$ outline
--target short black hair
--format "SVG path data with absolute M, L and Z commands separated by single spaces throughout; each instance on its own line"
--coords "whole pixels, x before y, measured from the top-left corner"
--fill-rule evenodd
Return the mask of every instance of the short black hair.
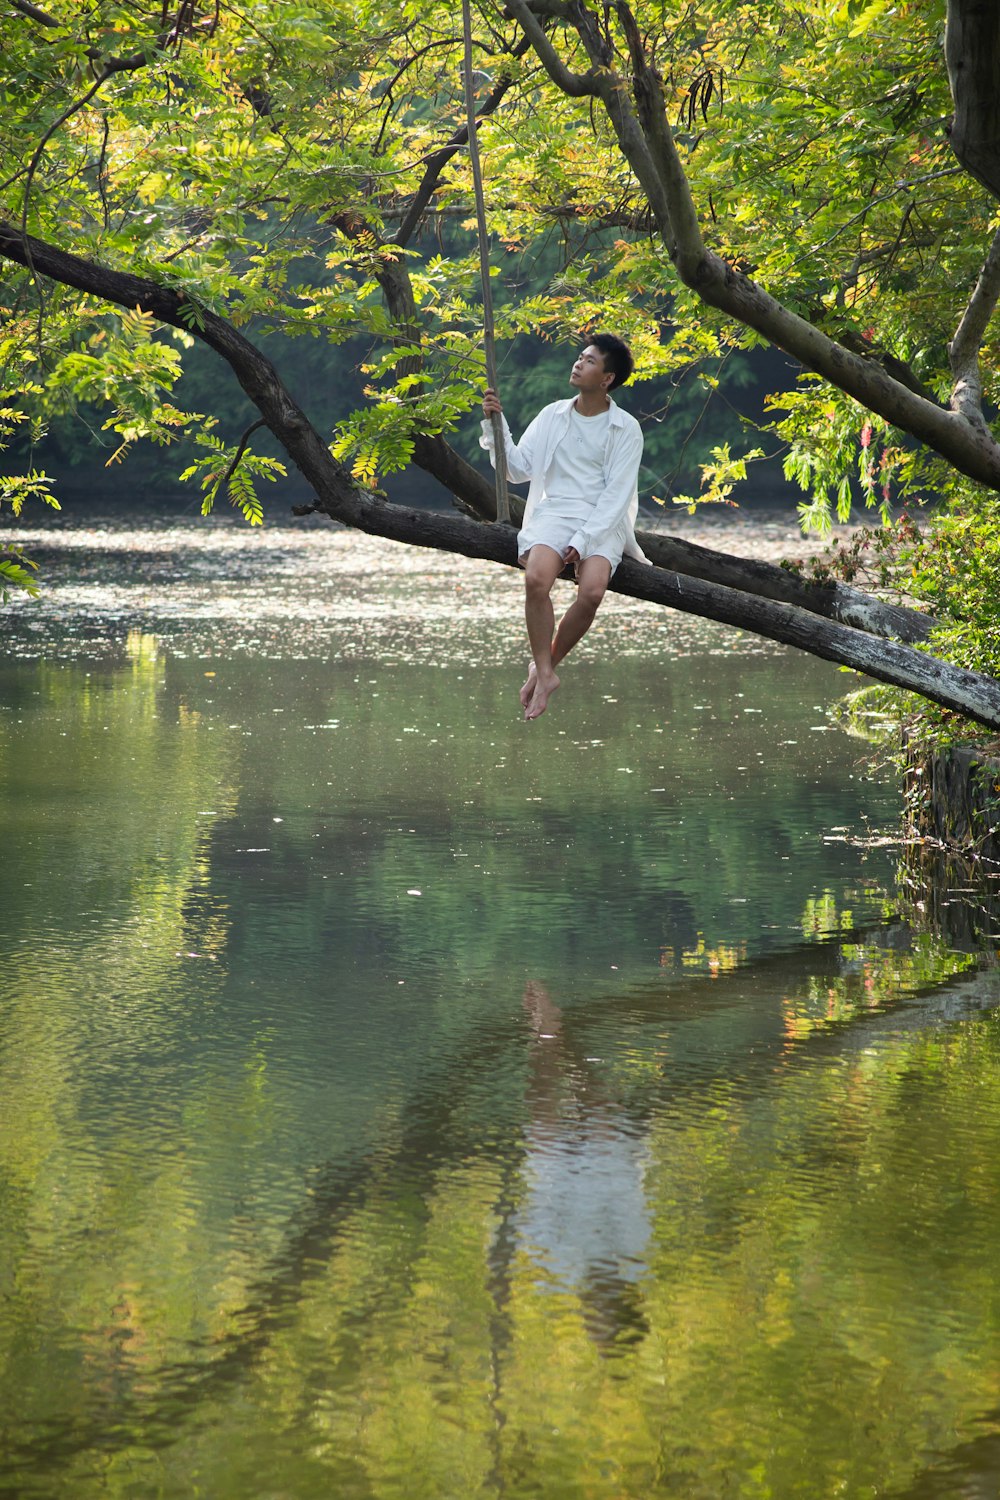
M 600 352 L 603 359 L 605 371 L 613 374 L 614 378 L 608 390 L 613 390 L 627 382 L 634 370 L 634 358 L 628 346 L 621 338 L 609 333 L 598 333 L 588 338 L 588 343 Z

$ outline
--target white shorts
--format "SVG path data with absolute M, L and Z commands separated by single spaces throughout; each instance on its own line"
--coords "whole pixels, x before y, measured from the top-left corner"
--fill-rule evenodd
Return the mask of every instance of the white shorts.
M 522 564 L 533 545 L 544 544 L 560 554 L 564 552 L 576 532 L 585 528 L 592 512 L 589 506 L 560 502 L 543 501 L 535 509 L 528 524 L 519 531 L 517 542 L 518 559 Z M 622 525 L 606 539 L 602 545 L 583 556 L 602 556 L 609 562 L 613 573 L 621 560 L 627 538 L 627 525 Z

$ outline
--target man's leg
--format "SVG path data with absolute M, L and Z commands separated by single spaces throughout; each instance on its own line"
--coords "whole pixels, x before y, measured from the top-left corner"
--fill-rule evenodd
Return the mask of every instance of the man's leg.
M 582 561 L 577 570 L 578 580 L 577 597 L 561 620 L 552 643 L 551 660 L 553 666 L 557 665 L 582 638 L 590 627 L 609 584 L 612 570 L 610 562 L 602 556 L 593 556 Z
M 550 591 L 564 566 L 561 554 L 544 544 L 537 544 L 531 548 L 525 563 L 525 620 L 535 672 L 522 689 L 521 699 L 527 719 L 537 718 L 544 711 L 549 697 L 560 683 L 553 669 L 552 651 L 555 620 Z M 530 683 L 530 695 L 525 696 Z
M 562 618 L 551 645 L 548 660 L 556 687 L 560 679 L 554 675 L 554 668 L 582 638 L 590 627 L 609 584 L 612 570 L 610 562 L 602 556 L 594 556 L 583 561 L 577 568 L 578 586 L 576 599 Z M 544 711 L 554 686 L 546 687 L 538 678 L 537 657 L 532 647 L 534 666 L 520 692 L 527 719 L 537 718 Z M 549 622 L 554 620 L 549 601 Z

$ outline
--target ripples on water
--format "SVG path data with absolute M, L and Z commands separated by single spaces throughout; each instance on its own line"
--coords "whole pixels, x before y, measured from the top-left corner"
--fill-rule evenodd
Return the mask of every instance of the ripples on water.
M 517 629 L 518 655 L 525 656 L 519 625 L 523 584 L 518 572 L 429 550 L 402 548 L 315 520 L 257 530 L 223 522 L 147 523 L 140 529 L 109 523 L 18 530 L 18 543 L 42 564 L 45 587 L 41 601 L 13 604 L 24 630 L 11 644 L 19 654 L 74 654 L 130 627 L 153 630 L 176 651 L 263 655 L 282 660 L 332 651 L 341 659 L 476 665 L 509 653 L 512 627 Z M 693 649 L 724 650 L 715 627 L 694 618 L 664 614 L 641 603 L 609 595 L 602 608 L 599 631 L 610 647 L 633 654 L 684 654 Z M 767 642 L 752 642 L 749 650 L 771 650 Z
M 521 1497 L 920 1496 L 989 1493 L 1000 1468 L 995 1262 L 1000 1196 L 1000 1035 L 990 954 L 962 952 L 915 918 L 895 886 L 897 789 L 825 716 L 846 680 L 825 666 L 644 605 L 613 600 L 540 724 L 519 722 L 520 584 L 506 572 L 325 530 L 99 526 L 39 533 L 52 583 L 43 602 L 8 614 L 0 735 L 6 830 L 0 892 L 7 921 L 0 1026 L 3 1302 L 0 1306 L 0 1494 L 27 1496 Z

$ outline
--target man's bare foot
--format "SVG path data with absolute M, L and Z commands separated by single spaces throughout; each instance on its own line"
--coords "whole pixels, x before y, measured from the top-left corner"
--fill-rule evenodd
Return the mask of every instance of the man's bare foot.
M 526 710 L 534 692 L 536 680 L 536 667 L 533 661 L 529 664 L 528 675 L 520 691 L 520 700 L 522 707 Z
M 552 673 L 544 677 L 537 677 L 534 691 L 525 710 L 525 719 L 529 721 L 538 718 L 545 711 L 550 696 L 559 687 L 560 679 Z

